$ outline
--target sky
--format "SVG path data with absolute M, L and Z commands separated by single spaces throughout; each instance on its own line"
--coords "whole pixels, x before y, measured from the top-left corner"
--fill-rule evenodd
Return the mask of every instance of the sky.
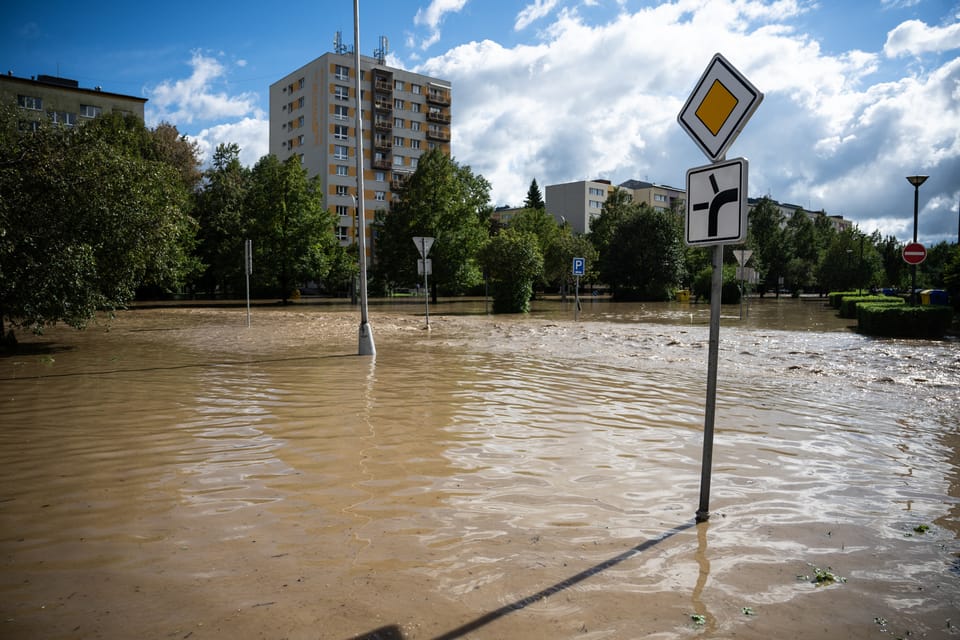
M 532 180 L 540 185 L 606 178 L 616 185 L 632 178 L 685 189 L 686 171 L 710 162 L 676 119 L 715 52 L 722 53 L 765 97 L 726 155 L 749 159 L 748 193 L 851 219 L 863 231 L 912 241 L 914 189 L 905 176 L 930 175 L 919 191 L 918 240 L 929 246 L 941 241 L 957 242 L 960 222 L 960 0 L 359 0 L 360 52 L 371 57 L 382 35 L 389 39 L 388 64 L 447 80 L 452 84 L 452 152 L 455 160 L 490 181 L 493 205 L 521 206 Z M 80 86 L 145 97 L 147 125 L 169 122 L 198 143 L 206 160 L 219 143 L 237 142 L 243 163 L 251 165 L 268 152 L 268 85 L 332 49 L 338 30 L 348 46 L 354 42 L 353 0 L 271 3 L 236 0 L 230 3 L 168 1 L 162 4 L 92 3 L 82 7 L 54 0 L 43 4 L 13 3 L 0 19 L 0 64 L 16 76 L 53 75 L 79 80 Z

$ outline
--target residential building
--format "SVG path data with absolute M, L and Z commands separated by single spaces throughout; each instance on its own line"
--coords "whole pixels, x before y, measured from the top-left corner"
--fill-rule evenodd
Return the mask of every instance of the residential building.
M 81 88 L 76 80 L 44 75 L 27 78 L 16 77 L 10 72 L 0 77 L 0 100 L 9 103 L 15 101 L 19 108 L 22 122 L 26 124 L 36 122 L 43 118 L 48 118 L 55 123 L 67 126 L 73 126 L 92 119 L 103 113 L 117 112 L 136 115 L 142 120 L 144 115 L 145 98 L 103 91 L 99 86 L 92 89 Z
M 381 54 L 376 58 L 360 56 L 361 96 L 356 96 L 355 55 L 338 46 L 338 51 L 327 53 L 284 76 L 269 87 L 269 152 L 282 160 L 297 154 L 310 175 L 320 175 L 323 184 L 325 203 L 338 217 L 337 236 L 344 246 L 355 241 L 356 199 L 358 195 L 356 124 L 358 107 L 362 113 L 364 206 L 367 225 L 379 214 L 385 213 L 405 181 L 416 169 L 420 156 L 435 148 L 450 156 L 451 104 L 451 84 L 443 80 L 387 66 Z M 372 256 L 374 240 L 368 225 L 366 246 Z
M 631 194 L 634 203 L 645 203 L 657 211 L 667 211 L 672 210 L 683 213 L 686 206 L 686 194 L 685 190 L 664 185 L 660 185 L 644 181 L 630 179 L 620 184 L 620 188 L 627 191 Z
M 786 221 L 790 219 L 797 211 L 803 210 L 812 220 L 816 220 L 816 216 L 825 216 L 830 223 L 835 232 L 840 232 L 851 229 L 853 225 L 852 221 L 844 219 L 842 215 L 830 215 L 823 211 L 806 211 L 802 206 L 788 203 L 784 203 L 768 198 L 773 205 L 780 211 L 783 216 L 783 226 L 786 226 Z M 748 198 L 748 211 L 752 211 L 752 209 L 760 203 L 761 198 Z
M 609 180 L 599 180 L 580 181 L 546 186 L 544 192 L 547 211 L 561 224 L 567 224 L 576 233 L 588 233 L 593 220 L 600 215 L 603 204 L 609 194 L 614 188 Z

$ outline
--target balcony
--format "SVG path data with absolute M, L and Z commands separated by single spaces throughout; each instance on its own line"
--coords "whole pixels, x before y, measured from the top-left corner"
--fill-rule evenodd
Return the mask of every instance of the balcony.
M 431 111 L 427 113 L 427 119 L 432 122 L 435 122 L 443 124 L 450 124 L 451 120 L 451 116 L 442 112 Z
M 386 78 L 380 77 L 375 77 L 374 88 L 379 91 L 382 91 L 388 93 L 392 93 L 393 89 L 393 85 L 392 81 Z
M 392 162 L 388 157 L 383 159 L 372 159 L 372 166 L 375 168 L 388 170 L 392 168 Z
M 393 145 L 391 140 L 381 137 L 377 137 L 374 141 L 375 148 L 385 150 L 391 150 Z
M 445 142 L 450 142 L 450 135 L 448 131 L 438 128 L 430 128 L 426 134 L 428 139 L 433 140 Z
M 393 125 L 392 121 L 388 119 L 384 118 L 377 118 L 374 123 L 374 127 L 378 130 L 385 131 L 392 131 Z
M 378 99 L 374 101 L 374 108 L 380 111 L 392 113 L 393 107 L 392 100 L 380 100 Z
M 433 90 L 429 90 L 426 97 L 428 102 L 439 105 L 448 106 L 452 103 L 448 92 Z

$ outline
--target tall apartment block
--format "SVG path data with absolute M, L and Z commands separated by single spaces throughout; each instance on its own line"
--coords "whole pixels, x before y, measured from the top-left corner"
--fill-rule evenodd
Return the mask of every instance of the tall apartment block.
M 355 236 L 357 178 L 356 117 L 359 109 L 362 116 L 364 191 L 362 195 L 368 225 L 379 212 L 386 212 L 397 191 L 415 170 L 421 156 L 435 147 L 450 155 L 451 85 L 447 81 L 386 66 L 383 57 L 360 56 L 361 96 L 357 96 L 353 53 L 338 45 L 338 51 L 327 53 L 271 84 L 269 91 L 269 151 L 282 161 L 297 154 L 310 175 L 320 175 L 323 185 L 326 205 L 338 216 L 337 236 L 343 245 L 353 243 Z M 373 240 L 368 227 L 366 245 L 372 254 Z
M 603 204 L 607 197 L 615 188 L 609 180 L 581 181 L 545 186 L 545 198 L 547 209 L 558 222 L 566 222 L 574 232 L 588 233 L 594 219 L 601 214 Z M 637 180 L 628 180 L 616 187 L 627 192 L 635 203 L 646 203 L 657 210 L 672 210 L 682 211 L 685 204 L 685 191 L 676 188 Z
M 76 80 L 44 75 L 27 78 L 16 77 L 9 73 L 0 76 L 0 99 L 10 103 L 16 100 L 22 121 L 27 122 L 46 118 L 55 123 L 67 126 L 82 124 L 104 113 L 117 112 L 136 115 L 142 120 L 144 115 L 145 98 L 103 91 L 100 87 L 90 88 L 81 88 Z

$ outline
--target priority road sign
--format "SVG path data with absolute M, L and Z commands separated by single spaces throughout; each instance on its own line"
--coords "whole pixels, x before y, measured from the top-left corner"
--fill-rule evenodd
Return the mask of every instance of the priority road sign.
M 688 170 L 686 184 L 687 196 L 687 211 L 685 229 L 685 244 L 692 246 L 702 246 L 744 242 L 747 231 L 747 195 L 748 161 L 742 157 L 724 162 L 716 163 Z
M 709 158 L 715 162 L 723 157 L 763 99 L 763 94 L 758 90 L 728 61 L 720 53 L 716 53 L 678 116 L 679 123 Z
M 902 253 L 903 260 L 908 264 L 912 265 L 916 265 L 921 263 L 926 259 L 927 253 L 925 246 L 917 242 L 911 242 L 904 246 Z

